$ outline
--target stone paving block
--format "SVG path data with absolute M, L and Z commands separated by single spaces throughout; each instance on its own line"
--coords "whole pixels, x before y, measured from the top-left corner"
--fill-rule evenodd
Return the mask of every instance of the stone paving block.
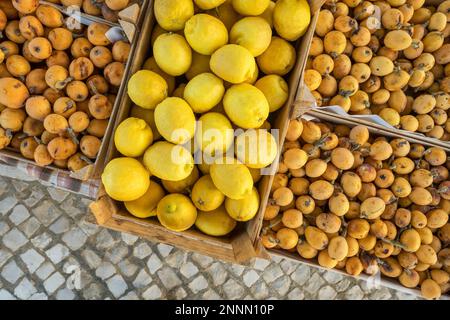
M 17 298 L 5 289 L 0 289 L 0 300 L 17 300 Z
M 11 196 L 10 196 L 8 197 L 7 197 L 2 200 L 0 200 L 0 214 L 4 215 L 12 209 L 18 202 L 18 201 L 15 197 Z
M 45 232 L 41 234 L 40 234 L 35 237 L 31 239 L 32 244 L 37 248 L 41 249 L 42 250 L 46 249 L 52 241 L 52 237 L 47 233 Z
M 23 246 L 28 242 L 28 240 L 24 234 L 16 228 L 13 228 L 7 233 L 2 237 L 3 243 L 6 247 L 10 249 L 14 252 Z
M 109 262 L 102 262 L 98 268 L 97 268 L 95 273 L 97 277 L 102 278 L 100 279 L 104 280 L 112 276 L 116 272 L 116 268 Z
M 173 269 L 169 268 L 170 267 L 165 267 L 157 272 L 157 274 L 161 281 L 164 287 L 168 290 L 170 290 L 182 284 L 182 282 L 178 276 L 176 274 Z
M 38 230 L 40 228 L 41 224 L 35 217 L 31 217 L 20 225 L 19 228 L 27 237 L 27 238 L 31 238 Z
M 11 256 L 12 258 L 12 254 L 7 251 L 3 249 L 0 249 L 0 267 L 6 263 Z
M 65 279 L 61 273 L 60 272 L 56 272 L 53 274 L 48 278 L 44 281 L 44 287 L 48 294 L 52 294 L 65 283 Z
M 77 250 L 83 247 L 87 239 L 87 236 L 80 228 L 76 227 L 65 233 L 62 237 L 62 241 L 72 250 Z
M 120 271 L 123 275 L 127 277 L 131 277 L 137 272 L 138 268 L 135 264 L 131 263 L 129 259 L 125 259 L 118 263 L 118 266 Z
M 7 232 L 11 229 L 10 228 L 9 225 L 5 222 L 4 221 L 0 221 L 0 236 L 2 236 Z
M 223 286 L 223 289 L 228 299 L 234 300 L 235 299 L 239 299 L 244 295 L 245 291 L 243 287 L 233 279 L 229 279 Z
M 70 193 L 66 191 L 60 189 L 52 188 L 54 187 L 49 187 L 48 189 L 47 187 L 47 192 L 48 192 L 51 198 L 59 203 L 65 200 L 66 198 Z
M 41 255 L 35 250 L 33 249 L 29 249 L 24 253 L 20 255 L 21 259 L 25 263 L 27 267 L 29 272 L 31 273 L 35 272 L 38 267 L 45 261 L 45 258 Z
M 142 242 L 133 248 L 133 255 L 138 258 L 140 259 L 144 259 L 145 258 L 152 253 L 152 250 L 150 246 L 145 242 Z
M 54 246 L 46 251 L 46 253 L 48 257 L 54 264 L 58 264 L 60 262 L 70 254 L 70 253 L 69 249 L 64 245 L 59 243 Z
M 67 288 L 61 288 L 56 294 L 56 299 L 61 300 L 74 300 L 76 296 L 74 292 L 71 290 Z
M 44 293 L 41 292 L 37 293 L 36 293 L 32 295 L 29 299 L 30 300 L 48 300 L 48 296 Z
M 161 261 L 156 254 L 152 254 L 148 260 L 147 262 L 147 266 L 151 274 L 153 274 L 162 267 L 162 263 Z
M 70 230 L 71 226 L 71 219 L 65 216 L 62 216 L 52 224 L 49 228 L 52 232 L 59 235 L 60 234 L 62 234 Z
M 95 269 L 100 265 L 101 261 L 100 257 L 93 251 L 89 249 L 84 249 L 81 254 L 82 256 L 85 260 L 88 265 L 91 269 Z
M 147 300 L 155 300 L 161 298 L 162 294 L 161 290 L 160 289 L 157 285 L 153 285 L 145 291 L 143 292 L 142 297 Z
M 127 284 L 121 275 L 116 275 L 106 281 L 108 288 L 115 298 L 118 298 L 123 295 L 128 288 Z
M 15 284 L 24 274 L 22 270 L 17 264 L 15 261 L 16 260 L 12 260 L 4 266 L 0 273 L 3 278 L 4 279 L 10 283 Z
M 48 226 L 53 222 L 59 217 L 61 216 L 62 212 L 59 208 L 54 205 L 50 200 L 46 200 L 42 202 L 41 203 L 41 204 L 32 210 L 32 212 L 43 225 Z
M 190 278 L 195 275 L 199 272 L 198 268 L 191 262 L 189 262 L 181 266 L 180 271 L 180 272 L 184 277 L 189 278 Z
M 20 224 L 27 219 L 30 215 L 28 210 L 24 205 L 18 204 L 20 205 L 15 206 L 10 215 L 9 216 L 10 221 L 16 226 Z
M 120 300 L 138 300 L 140 299 L 136 292 L 132 292 L 134 291 L 130 292 L 120 298 Z
M 35 293 L 37 292 L 37 291 L 33 283 L 26 277 L 24 277 L 15 288 L 14 293 L 14 295 L 20 299 L 24 300 L 27 299 Z
M 124 241 L 127 245 L 132 246 L 134 245 L 139 238 L 138 236 L 127 233 L 122 233 L 121 235 L 122 241 Z
M 247 287 L 251 287 L 259 278 L 259 274 L 255 271 L 254 270 L 250 270 L 244 274 L 243 279 L 244 283 Z
M 146 287 L 147 285 L 151 283 L 152 279 L 150 275 L 144 270 L 140 270 L 137 275 L 132 284 L 133 284 L 134 287 L 138 289 Z
M 49 262 L 45 262 L 36 270 L 35 274 L 42 280 L 43 280 L 47 279 L 50 275 L 50 274 L 54 272 L 55 270 L 54 266 Z
M 194 294 L 195 294 L 202 291 L 208 287 L 208 283 L 204 276 L 200 275 L 198 276 L 188 284 L 188 286 Z

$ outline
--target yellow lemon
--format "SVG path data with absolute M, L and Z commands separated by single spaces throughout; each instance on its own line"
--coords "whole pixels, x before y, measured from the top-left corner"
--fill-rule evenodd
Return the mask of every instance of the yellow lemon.
M 218 7 L 214 9 L 208 11 L 207 13 L 214 16 L 218 18 L 223 22 L 227 29 L 227 30 L 231 30 L 231 28 L 234 24 L 234 23 L 240 19 L 240 16 L 233 8 L 231 0 L 226 0 L 225 2 Z
M 192 61 L 191 66 L 185 75 L 188 80 L 192 79 L 196 76 L 203 73 L 211 72 L 210 65 L 210 56 L 204 55 L 202 55 L 194 51 L 192 54 Z
M 267 118 L 269 114 L 269 105 L 265 96 L 260 90 L 252 85 L 243 83 L 245 84 L 234 85 L 227 90 L 224 96 L 223 103 L 226 114 L 234 124 L 242 128 L 248 129 L 251 128 L 257 128 L 261 126 Z
M 256 57 L 260 55 L 267 49 L 271 42 L 272 35 L 272 31 L 270 26 L 267 21 L 260 17 L 246 17 L 235 23 L 230 32 L 230 43 L 238 44 L 248 49 L 253 56 Z
M 157 183 L 150 179 L 150 185 L 148 189 L 144 195 L 137 199 L 132 201 L 125 201 L 124 204 L 128 212 L 135 216 L 139 218 L 146 218 L 156 216 L 156 210 L 158 202 L 164 197 L 165 193 L 163 188 Z
M 184 179 L 179 181 L 173 181 L 163 180 L 161 181 L 165 189 L 170 193 L 184 193 L 189 192 L 190 187 L 194 185 L 194 184 L 199 178 L 199 172 L 195 165 L 190 175 Z
M 207 163 L 203 161 L 197 165 L 199 169 L 204 175 L 208 175 L 210 172 L 210 164 Z
M 168 86 L 166 82 L 163 77 L 152 71 L 146 70 L 141 70 L 132 75 L 128 83 L 128 94 L 131 100 L 137 105 L 143 108 L 148 109 L 154 109 L 158 103 L 165 99 L 168 95 Z
M 195 140 L 196 145 L 198 145 L 203 152 L 205 157 L 210 156 L 215 157 L 224 153 L 229 149 L 233 142 L 234 134 L 230 121 L 223 114 L 212 112 L 210 112 L 203 115 L 199 118 L 199 129 L 196 133 Z
M 168 86 L 168 95 L 171 95 L 173 91 L 175 88 L 175 77 L 169 75 L 160 69 L 156 62 L 155 58 L 153 57 L 149 57 L 145 62 L 143 66 L 143 69 L 152 71 L 163 77 L 166 82 Z
M 188 177 L 191 173 L 194 167 L 194 160 L 189 151 L 182 146 L 173 144 L 165 141 L 161 141 L 155 143 L 147 149 L 148 150 L 144 153 L 143 162 L 152 175 L 164 180 L 179 181 Z
M 218 190 L 211 179 L 210 175 L 205 175 L 200 178 L 194 185 L 192 189 L 191 198 L 194 204 L 199 210 L 206 211 L 211 211 L 216 209 L 221 206 L 225 199 L 224 194 Z
M 138 157 L 142 155 L 148 147 L 152 144 L 153 140 L 153 134 L 151 129 L 149 125 L 143 120 L 138 118 L 130 117 L 121 122 L 117 128 L 114 135 L 114 139 L 115 145 L 118 151 L 125 156 L 130 157 Z
M 273 12 L 275 7 L 275 3 L 274 1 L 270 1 L 269 5 L 265 11 L 260 15 L 258 16 L 266 20 L 271 28 L 272 30 L 273 26 Z
M 252 191 L 248 194 L 242 199 L 237 200 L 226 198 L 225 203 L 225 207 L 227 212 L 233 220 L 242 221 L 249 221 L 255 216 L 258 211 L 260 198 L 257 189 L 253 187 Z
M 272 37 L 272 41 L 267 49 L 264 53 L 257 57 L 258 67 L 266 74 L 275 74 L 283 76 L 290 72 L 294 65 L 296 61 L 296 52 L 294 48 L 290 43 L 283 39 L 278 37 Z
M 285 80 L 281 77 L 277 75 L 273 74 L 274 75 L 268 75 L 259 79 L 255 84 L 255 86 L 262 91 L 266 98 L 269 104 L 269 108 L 270 112 L 274 112 L 283 106 L 288 99 L 289 91 L 288 85 Z
M 204 55 L 210 55 L 219 48 L 228 43 L 228 32 L 224 24 L 219 19 L 207 14 L 196 14 L 187 21 L 185 26 L 184 33 L 187 41 L 194 51 Z
M 252 78 L 244 82 L 244 83 L 253 84 L 258 80 L 259 74 L 259 70 L 257 65 L 255 65 L 255 68 Z M 229 88 L 231 85 L 232 84 L 228 84 L 227 88 Z
M 215 8 L 219 6 L 227 0 L 194 0 L 195 3 L 200 9 L 205 10 L 209 10 Z
M 201 231 L 206 234 L 212 236 L 224 236 L 231 232 L 236 226 L 237 222 L 230 217 L 225 210 L 226 209 L 222 206 L 212 211 L 206 212 L 202 211 L 198 212 L 197 218 L 195 222 L 196 227 Z
M 188 82 L 184 91 L 184 98 L 189 104 L 193 111 L 197 113 L 203 113 L 208 111 L 221 102 L 225 89 L 223 84 L 223 80 L 211 73 L 203 73 L 196 76 Z
M 175 89 L 173 93 L 173 97 L 183 98 L 184 94 L 184 91 L 186 87 L 186 85 L 187 84 L 183 83 L 181 84 Z
M 180 35 L 171 33 L 166 33 L 159 36 L 156 40 L 153 47 L 153 52 L 156 63 L 163 71 L 172 76 L 179 76 L 185 73 L 190 68 L 192 60 L 192 50 L 184 37 Z
M 175 144 L 182 144 L 187 142 L 194 136 L 196 121 L 194 114 L 187 102 L 180 98 L 174 97 L 170 97 L 161 102 L 156 108 L 154 113 L 155 123 L 159 132 L 166 140 Z
M 192 0 L 155 0 L 154 5 L 154 11 L 155 17 L 159 25 L 164 29 L 170 31 L 175 31 L 183 29 L 187 20 L 194 15 L 194 6 Z
M 158 203 L 157 210 L 157 216 L 159 221 L 162 225 L 168 229 L 179 232 L 184 231 L 190 228 L 195 223 L 197 216 L 197 210 L 188 197 L 184 195 L 180 194 L 170 194 L 161 199 L 162 200 Z
M 119 201 L 130 201 L 138 199 L 145 194 L 150 184 L 150 177 L 149 173 L 139 161 L 133 158 L 121 157 L 112 160 L 106 165 L 101 177 L 102 182 L 105 188 L 106 193 L 112 198 Z
M 271 164 L 276 157 L 278 148 L 277 147 L 277 143 L 273 135 L 265 129 L 258 129 L 256 130 L 248 130 L 241 134 L 236 139 L 236 154 L 238 159 L 243 163 L 250 168 L 263 168 Z
M 245 48 L 235 44 L 230 44 L 222 47 L 213 53 L 210 60 L 210 68 L 215 74 L 224 80 L 234 84 L 241 83 L 252 79 L 255 71 L 256 64 L 253 55 Z
M 154 110 L 145 109 L 140 107 L 136 105 L 133 105 L 130 112 L 130 116 L 144 120 L 150 127 L 152 131 L 153 135 L 153 139 L 154 141 L 158 140 L 162 137 L 161 136 L 157 130 L 154 118 Z
M 310 23 L 311 17 L 310 8 L 307 0 L 278 0 L 276 3 L 273 14 L 273 21 L 275 29 L 281 37 L 289 41 L 295 41 L 305 33 Z
M 221 158 L 211 165 L 210 170 L 210 174 L 215 186 L 226 196 L 233 199 L 242 199 L 252 190 L 253 184 L 253 180 L 248 168 L 237 160 L 229 157 Z
M 169 32 L 161 27 L 160 25 L 156 24 L 153 29 L 151 36 L 151 46 L 153 47 L 156 40 L 161 34 L 164 34 Z M 175 32 L 176 33 L 182 36 L 184 36 L 184 30 L 182 29 Z
M 267 8 L 269 6 L 270 0 L 232 0 L 232 4 L 234 9 L 239 13 L 243 15 L 250 16 L 256 16 L 262 14 Z

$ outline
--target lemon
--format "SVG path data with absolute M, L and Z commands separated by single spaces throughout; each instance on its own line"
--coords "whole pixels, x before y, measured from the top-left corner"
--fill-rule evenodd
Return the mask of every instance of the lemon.
M 232 0 L 232 4 L 234 9 L 239 13 L 243 15 L 250 16 L 256 16 L 262 14 L 267 8 L 269 6 L 270 0 Z
M 296 52 L 294 48 L 290 43 L 283 39 L 278 37 L 272 37 L 272 41 L 266 51 L 261 55 L 257 57 L 258 67 L 266 74 L 275 74 L 283 76 L 290 72 L 294 65 L 296 61 Z
M 130 116 L 144 120 L 150 127 L 152 131 L 153 135 L 153 139 L 154 141 L 158 140 L 162 137 L 161 136 L 158 131 L 154 120 L 154 110 L 145 109 L 140 107 L 136 105 L 133 105 L 130 112 Z
M 156 63 L 163 71 L 172 76 L 179 76 L 185 73 L 190 68 L 192 60 L 192 50 L 184 37 L 180 35 L 171 33 L 166 33 L 159 36 L 156 40 L 153 47 L 153 52 Z
M 265 96 L 260 90 L 252 85 L 244 83 L 245 84 L 234 85 L 227 90 L 224 96 L 223 103 L 226 114 L 234 124 L 242 128 L 248 129 L 251 128 L 257 128 L 261 126 L 267 118 L 269 114 L 269 105 Z
M 237 44 L 242 46 L 248 49 L 253 56 L 256 57 L 260 55 L 267 49 L 271 42 L 272 34 L 272 30 L 270 26 L 267 21 L 260 17 L 246 17 L 235 23 L 230 32 L 230 43 Z
M 153 134 L 151 129 L 149 125 L 143 120 L 138 118 L 130 117 L 121 122 L 117 128 L 114 135 L 114 139 L 115 145 L 118 151 L 125 156 L 130 157 L 138 157 L 142 155 L 148 147 L 152 144 L 153 140 Z
M 153 57 L 149 57 L 145 62 L 143 66 L 143 69 L 152 71 L 163 77 L 166 82 L 168 86 L 168 95 L 171 95 L 173 91 L 175 88 L 175 77 L 169 75 L 160 69 L 156 62 L 155 58 Z
M 213 53 L 210 60 L 210 67 L 213 72 L 222 79 L 234 84 L 241 83 L 252 79 L 255 71 L 256 64 L 253 55 L 245 48 L 235 44 L 230 44 L 222 47 Z
M 250 168 L 263 168 L 271 164 L 276 157 L 278 148 L 277 147 L 277 143 L 273 135 L 265 129 L 258 129 L 256 130 L 248 130 L 241 134 L 236 139 L 236 154 L 238 159 L 243 163 Z
M 188 177 L 192 172 L 194 165 L 194 160 L 191 154 L 183 146 L 175 145 L 165 141 L 161 141 L 155 143 L 147 149 L 148 150 L 144 153 L 143 162 L 152 175 L 164 180 L 179 181 Z
M 252 191 L 248 194 L 242 199 L 236 200 L 228 198 L 225 199 L 225 208 L 230 217 L 238 221 L 249 221 L 255 216 L 258 211 L 260 198 L 257 189 L 253 187 Z
M 188 80 L 192 79 L 196 76 L 203 73 L 211 72 L 210 65 L 209 67 L 210 61 L 210 56 L 204 55 L 202 55 L 194 51 L 192 54 L 192 61 L 191 66 L 185 75 Z
M 281 37 L 289 41 L 295 41 L 305 33 L 310 23 L 311 17 L 310 8 L 307 0 L 278 0 L 276 3 L 273 14 L 273 21 L 275 29 Z
M 184 91 L 184 98 L 189 104 L 195 113 L 203 113 L 208 111 L 221 102 L 225 89 L 223 84 L 223 80 L 211 73 L 203 73 L 196 76 L 188 82 Z
M 219 160 L 212 164 L 210 168 L 210 174 L 215 186 L 226 196 L 233 199 L 242 199 L 250 192 L 253 186 L 253 180 L 248 168 L 237 160 L 229 157 L 224 158 Z
M 199 178 L 199 172 L 195 165 L 190 175 L 184 179 L 179 181 L 173 181 L 163 180 L 161 181 L 165 189 L 170 193 L 183 193 L 188 192 L 190 187 L 194 185 L 194 184 Z
M 288 99 L 289 91 L 288 85 L 285 80 L 281 77 L 277 75 L 273 74 L 274 75 L 268 75 L 259 79 L 255 84 L 255 86 L 262 91 L 266 98 L 269 104 L 269 108 L 270 112 L 274 112 L 283 106 Z
M 170 31 L 175 31 L 183 29 L 187 20 L 194 15 L 194 6 L 192 0 L 155 0 L 154 5 L 154 11 L 155 17 L 159 25 L 164 29 Z
M 215 8 L 219 6 L 227 0 L 194 0 L 195 4 L 201 9 L 203 10 L 207 10 Z
M 154 115 L 155 119 L 155 123 L 159 132 L 166 140 L 175 144 L 182 144 L 188 142 L 194 135 L 196 120 L 193 112 L 187 102 L 180 98 L 174 97 L 169 97 L 164 100 L 156 107 Z
M 199 118 L 199 129 L 196 133 L 195 142 L 203 152 L 205 157 L 210 156 L 214 157 L 223 154 L 229 149 L 233 142 L 234 136 L 234 132 L 231 124 L 227 117 L 219 113 L 214 112 L 210 112 L 203 115 Z
M 207 163 L 203 161 L 201 163 L 197 164 L 197 165 L 199 169 L 204 175 L 208 175 L 210 172 L 210 164 Z
M 187 84 L 183 83 L 181 84 L 175 89 L 173 93 L 173 97 L 183 98 L 184 94 L 184 92 L 186 85 Z
M 156 216 L 156 210 L 158 202 L 164 197 L 165 193 L 162 187 L 157 183 L 150 179 L 150 185 L 148 189 L 144 195 L 137 199 L 132 201 L 125 201 L 124 204 L 128 212 L 135 216 L 139 218 L 147 218 L 152 216 Z
M 231 0 L 226 0 L 225 2 L 218 7 L 214 9 L 208 11 L 207 13 L 214 16 L 218 18 L 223 22 L 227 29 L 227 30 L 231 30 L 231 28 L 234 24 L 234 23 L 240 19 L 240 16 L 233 8 Z
M 139 161 L 133 158 L 121 157 L 112 160 L 106 165 L 101 177 L 102 182 L 105 188 L 106 193 L 113 199 L 120 201 L 132 201 L 137 199 L 144 195 L 150 184 L 150 177 L 149 173 Z
M 170 230 L 179 232 L 184 231 L 190 228 L 195 223 L 197 216 L 197 210 L 188 197 L 184 195 L 180 194 L 170 194 L 161 199 L 162 200 L 158 203 L 157 210 L 157 216 L 160 223 L 165 227 Z
M 219 19 L 207 14 L 196 14 L 187 21 L 185 26 L 184 33 L 187 41 L 194 51 L 204 55 L 210 55 L 219 48 L 228 43 L 228 31 L 223 23 Z
M 224 236 L 231 232 L 236 226 L 237 222 L 230 217 L 225 210 L 226 209 L 222 206 L 214 210 L 207 212 L 203 211 L 199 211 L 197 217 L 195 224 L 198 229 L 204 233 L 211 236 Z
M 132 75 L 128 83 L 128 94 L 131 100 L 137 105 L 143 108 L 148 109 L 154 109 L 158 103 L 165 99 L 168 95 L 168 86 L 166 82 L 163 77 L 152 71 L 146 70 L 141 70 Z
M 199 210 L 206 211 L 211 211 L 216 209 L 221 206 L 225 199 L 224 194 L 217 189 L 214 184 L 209 174 L 200 178 L 194 185 L 192 189 L 191 198 L 194 204 Z
M 244 83 L 253 84 L 258 80 L 259 74 L 259 70 L 257 65 L 255 65 L 255 68 L 252 78 L 244 82 Z M 230 86 L 230 84 L 228 84 L 228 89 Z
M 265 11 L 260 15 L 258 16 L 266 20 L 270 27 L 273 28 L 273 12 L 275 7 L 275 3 L 274 1 L 270 1 L 269 5 Z

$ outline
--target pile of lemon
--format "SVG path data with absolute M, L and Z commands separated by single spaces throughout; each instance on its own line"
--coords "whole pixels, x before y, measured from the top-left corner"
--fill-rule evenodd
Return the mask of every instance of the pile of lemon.
M 289 89 L 284 77 L 292 70 L 296 61 L 296 52 L 292 43 L 305 33 L 310 22 L 310 10 L 307 0 L 186 0 L 155 0 L 154 11 L 157 22 L 152 34 L 153 56 L 146 61 L 142 70 L 134 74 L 128 82 L 128 95 L 135 104 L 132 108 L 130 117 L 119 125 L 114 134 L 115 147 L 123 156 L 108 163 L 102 175 L 102 182 L 110 198 L 123 202 L 129 212 L 139 218 L 157 217 L 162 225 L 174 231 L 184 231 L 195 225 L 200 231 L 213 236 L 222 236 L 231 232 L 239 221 L 248 221 L 255 216 L 259 208 L 259 194 L 254 185 L 260 178 L 260 170 L 272 163 L 277 154 L 277 141 L 270 131 L 269 114 L 281 108 L 288 99 Z M 198 153 L 215 158 L 212 163 L 198 163 L 193 160 Z M 240 134 L 236 135 L 236 129 L 240 129 Z M 212 130 L 214 135 L 207 134 Z

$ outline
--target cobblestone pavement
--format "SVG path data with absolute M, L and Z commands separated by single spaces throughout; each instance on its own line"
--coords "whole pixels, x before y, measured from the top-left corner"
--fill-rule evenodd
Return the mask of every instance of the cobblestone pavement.
M 195 299 L 342 299 L 414 299 L 409 295 L 384 288 L 369 291 L 365 282 L 298 264 L 282 259 L 271 262 L 258 259 L 252 268 L 216 261 L 203 255 L 188 253 L 167 245 L 154 243 L 129 235 L 103 229 L 84 221 L 89 200 L 51 187 L 46 187 L 34 181 L 25 182 L 0 176 L 0 299 Z

